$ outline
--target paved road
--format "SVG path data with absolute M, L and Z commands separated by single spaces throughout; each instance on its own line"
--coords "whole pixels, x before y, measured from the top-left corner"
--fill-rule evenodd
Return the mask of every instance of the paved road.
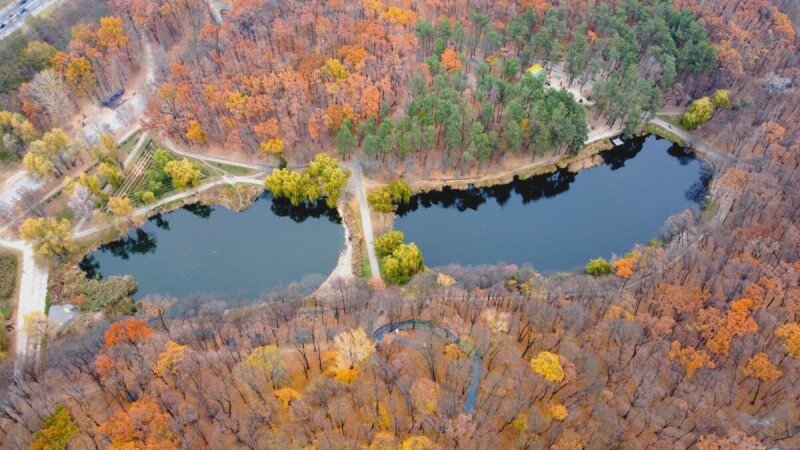
M 0 23 L 4 23 L 6 26 L 0 30 L 0 39 L 3 39 L 21 27 L 28 17 L 38 15 L 40 12 L 51 4 L 60 0 L 29 0 L 24 4 L 20 4 L 18 0 L 12 0 L 14 1 L 0 12 Z M 27 12 L 20 12 L 23 8 Z M 12 15 L 11 19 L 8 15 Z
M 365 242 L 366 244 L 371 273 L 373 279 L 381 279 L 380 268 L 374 247 L 374 236 L 370 211 L 366 196 L 362 178 L 362 168 L 359 160 L 355 159 L 343 165 L 351 169 L 352 175 L 348 183 L 348 189 L 355 192 L 358 200 Z
M 46 302 L 48 278 L 49 274 L 48 267 L 34 260 L 34 252 L 32 246 L 21 241 L 0 240 L 0 246 L 21 253 L 22 257 L 22 274 L 18 294 L 18 304 L 16 313 L 15 324 L 16 343 L 15 350 L 17 357 L 17 371 L 21 371 L 21 365 L 31 350 L 38 350 L 38 342 L 31 340 L 24 327 L 25 318 L 32 313 L 39 313 L 44 314 Z

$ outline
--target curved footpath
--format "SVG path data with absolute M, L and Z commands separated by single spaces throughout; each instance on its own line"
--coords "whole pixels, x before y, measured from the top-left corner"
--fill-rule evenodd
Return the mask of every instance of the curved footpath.
M 443 327 L 433 324 L 429 321 L 416 319 L 411 319 L 400 322 L 387 324 L 376 329 L 372 334 L 377 343 L 380 344 L 388 333 L 403 330 L 414 330 L 418 328 L 423 328 L 429 330 L 438 336 L 459 346 L 460 349 L 472 357 L 473 362 L 470 383 L 468 387 L 463 409 L 466 414 L 472 415 L 475 410 L 478 390 L 483 373 L 482 359 L 479 353 L 473 349 L 466 348 L 458 336 Z M 404 339 L 397 339 L 396 342 L 414 348 L 418 348 L 417 344 Z

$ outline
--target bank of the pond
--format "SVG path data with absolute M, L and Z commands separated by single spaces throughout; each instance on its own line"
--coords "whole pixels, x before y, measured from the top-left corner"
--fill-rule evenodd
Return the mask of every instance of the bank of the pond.
M 525 179 L 537 176 L 549 174 L 564 169 L 574 172 L 590 168 L 602 163 L 602 153 L 614 149 L 611 139 L 605 138 L 589 144 L 574 155 L 562 155 L 550 156 L 536 160 L 522 166 L 510 169 L 497 171 L 475 177 L 461 177 L 411 180 L 410 187 L 413 194 L 419 194 L 441 189 L 447 187 L 454 189 L 466 189 L 472 187 L 491 187 L 491 186 L 511 183 L 516 179 Z
M 628 140 L 622 146 L 554 164 L 555 170 L 523 179 L 515 176 L 511 182 L 493 185 L 458 182 L 457 187 L 446 186 L 417 193 L 408 205 L 401 206 L 397 211 L 394 228 L 404 232 L 408 241 L 416 242 L 425 256 L 426 265 L 433 267 L 452 263 L 470 265 L 499 263 L 531 264 L 541 271 L 569 270 L 583 265 L 590 258 L 624 253 L 637 243 L 644 243 L 659 235 L 666 218 L 687 208 L 703 206 L 710 172 L 693 152 L 653 135 Z
M 181 297 L 197 293 L 207 293 L 230 299 L 242 300 L 257 299 L 263 291 L 283 287 L 296 282 L 306 291 L 312 291 L 329 276 L 345 252 L 346 235 L 337 211 L 320 203 L 295 207 L 282 200 L 275 200 L 265 191 L 248 207 L 238 213 L 224 206 L 209 206 L 200 202 L 184 206 L 171 212 L 155 214 L 139 227 L 130 230 L 122 238 L 101 246 L 84 257 L 80 265 L 91 276 L 132 275 L 139 286 L 136 298 L 157 294 Z

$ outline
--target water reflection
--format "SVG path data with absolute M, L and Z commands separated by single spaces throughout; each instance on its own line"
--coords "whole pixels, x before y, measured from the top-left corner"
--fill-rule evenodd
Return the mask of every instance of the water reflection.
M 536 268 L 545 271 L 575 268 L 592 258 L 627 251 L 636 243 L 645 243 L 658 234 L 666 218 L 687 208 L 698 208 L 704 205 L 711 173 L 692 152 L 663 139 L 649 136 L 627 141 L 622 145 L 601 154 L 603 161 L 599 166 L 575 174 L 564 169 L 551 173 L 492 187 L 460 189 L 446 188 L 412 196 L 410 203 L 399 208 L 395 228 L 405 233 L 407 241 L 415 241 L 422 251 L 429 266 L 457 264 L 533 263 Z
M 196 203 L 184 206 L 183 209 L 190 212 L 196 216 L 202 218 L 206 219 L 210 217 L 212 212 L 214 211 L 214 207 L 200 203 Z
M 287 217 L 300 224 L 310 218 L 318 219 L 323 217 L 336 224 L 341 224 L 341 218 L 336 209 L 328 207 L 324 200 L 319 200 L 314 203 L 306 202 L 298 206 L 293 206 L 289 200 L 283 198 L 279 199 L 272 198 L 268 193 L 265 193 L 271 200 L 270 210 L 279 217 Z
M 515 195 L 519 196 L 523 204 L 554 197 L 567 191 L 575 181 L 578 174 L 563 168 L 554 172 L 525 179 L 514 178 L 511 183 L 479 188 L 456 189 L 446 186 L 440 189 L 412 196 L 409 203 L 398 207 L 397 215 L 402 217 L 421 208 L 430 208 L 434 206 L 445 208 L 454 208 L 461 212 L 475 210 L 492 198 L 498 205 L 503 206 Z M 646 140 L 645 136 L 625 141 L 623 145 L 602 153 L 603 164 L 613 171 L 623 168 L 626 162 L 636 157 L 643 150 Z M 685 196 L 687 200 L 702 205 L 706 198 L 708 183 L 713 173 L 704 165 L 700 179 L 687 190 Z M 668 154 L 677 160 L 681 166 L 687 166 L 698 158 L 694 153 L 673 143 L 667 150 Z
M 121 238 L 104 245 L 81 260 L 79 266 L 90 278 L 121 274 L 132 274 L 141 287 L 135 297 L 151 294 L 170 294 L 180 297 L 200 291 L 244 299 L 254 299 L 265 289 L 271 289 L 304 279 L 310 274 L 321 274 L 313 280 L 324 279 L 335 264 L 342 246 L 341 218 L 335 209 L 327 207 L 324 201 L 293 206 L 285 199 L 274 199 L 266 190 L 244 211 L 234 212 L 226 208 L 198 204 L 187 205 L 170 213 L 153 215 L 142 227 L 131 229 Z

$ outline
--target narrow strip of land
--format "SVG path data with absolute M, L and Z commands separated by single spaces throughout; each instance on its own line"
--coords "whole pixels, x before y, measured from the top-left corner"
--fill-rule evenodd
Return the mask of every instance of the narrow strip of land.
M 351 192 L 355 192 L 359 204 L 363 233 L 369 261 L 372 278 L 377 279 L 381 279 L 380 268 L 374 247 L 374 236 L 369 206 L 367 200 L 362 178 L 362 168 L 359 159 L 354 159 L 353 161 L 342 164 L 351 170 L 352 174 L 348 184 L 348 188 Z

